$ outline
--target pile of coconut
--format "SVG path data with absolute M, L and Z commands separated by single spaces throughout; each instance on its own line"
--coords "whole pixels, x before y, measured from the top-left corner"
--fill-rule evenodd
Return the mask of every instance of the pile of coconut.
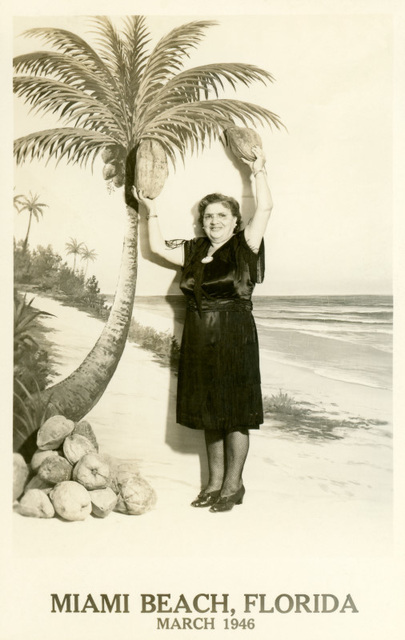
M 103 518 L 115 511 L 132 515 L 140 515 L 151 509 L 156 501 L 155 491 L 146 480 L 142 478 L 134 464 L 117 461 L 109 456 L 100 454 L 98 443 L 91 425 L 86 420 L 76 423 L 59 414 L 48 419 L 39 429 L 37 435 L 37 449 L 28 465 L 21 454 L 14 453 L 13 468 L 14 475 L 13 490 L 13 498 L 15 510 L 25 516 L 41 518 L 59 517 L 68 521 L 82 521 L 90 515 Z

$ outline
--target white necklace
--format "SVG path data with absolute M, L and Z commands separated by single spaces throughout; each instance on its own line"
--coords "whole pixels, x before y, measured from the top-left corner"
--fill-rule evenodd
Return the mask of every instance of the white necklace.
M 208 251 L 212 250 L 212 254 L 208 255 L 201 259 L 201 263 L 205 264 L 211 262 L 214 258 L 213 254 L 222 246 L 228 242 L 229 238 L 225 241 L 221 243 L 216 247 L 211 243 L 210 244 Z
M 201 259 L 201 263 L 203 263 L 205 264 L 210 262 L 213 261 L 213 256 L 211 255 L 207 255 L 207 256 Z

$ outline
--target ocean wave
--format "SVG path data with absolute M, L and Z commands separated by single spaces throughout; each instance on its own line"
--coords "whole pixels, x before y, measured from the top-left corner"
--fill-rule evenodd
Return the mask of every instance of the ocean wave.
M 266 331 L 286 333 L 293 332 L 317 338 L 335 340 L 355 345 L 363 345 L 379 351 L 392 352 L 392 346 L 393 332 L 392 327 L 382 328 L 381 326 L 368 328 L 349 326 L 346 331 L 343 327 L 337 327 L 336 330 L 331 326 L 326 327 L 322 325 L 306 327 L 300 324 L 290 323 L 270 323 L 255 319 L 258 330 L 265 334 Z
M 292 366 L 298 369 L 309 371 L 324 378 L 352 384 L 357 384 L 372 388 L 386 390 L 392 390 L 389 382 L 380 375 L 374 375 L 368 372 L 362 371 L 331 367 L 317 364 L 302 360 L 296 360 L 280 352 L 270 351 L 266 349 L 261 349 L 261 357 L 282 364 Z
M 361 338 L 360 331 L 358 337 L 341 335 L 338 336 L 330 334 L 320 333 L 308 331 L 300 331 L 302 334 L 314 336 L 314 337 L 327 338 L 355 345 L 365 346 L 375 350 L 390 354 L 393 352 L 392 342 L 389 344 L 381 343 L 377 343 L 374 339 L 374 341 L 367 340 L 365 335 L 363 341 Z M 370 332 L 370 337 L 375 333 L 379 333 L 382 335 L 391 335 L 393 334 L 382 332 Z
M 379 325 L 384 325 L 391 326 L 393 320 L 386 318 L 387 319 L 369 318 L 364 318 L 345 316 L 344 318 L 328 315 L 321 315 L 321 314 L 302 317 L 298 314 L 294 314 L 285 316 L 279 315 L 260 315 L 260 313 L 254 312 L 255 318 L 271 322 L 278 321 L 311 323 L 314 322 L 321 322 L 324 324 L 340 324 Z
M 385 390 L 390 390 L 390 386 L 384 386 L 381 381 L 373 378 L 364 371 L 360 374 L 349 370 L 328 368 L 314 368 L 314 373 L 322 377 L 323 377 L 353 384 L 358 384 L 372 388 L 384 389 Z
M 361 339 L 360 334 L 358 337 L 350 336 L 345 336 L 339 335 L 339 336 L 322 333 L 318 333 L 314 331 L 298 331 L 296 332 L 304 336 L 309 336 L 339 342 L 356 347 L 365 347 L 374 351 L 384 353 L 390 355 L 393 353 L 393 345 L 391 340 L 389 343 L 383 342 L 377 342 L 374 338 L 374 340 Z

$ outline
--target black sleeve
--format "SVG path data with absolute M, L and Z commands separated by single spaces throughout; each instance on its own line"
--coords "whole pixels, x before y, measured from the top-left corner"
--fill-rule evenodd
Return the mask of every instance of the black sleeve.
M 264 239 L 261 243 L 257 253 L 253 251 L 247 242 L 244 231 L 243 230 L 238 233 L 239 239 L 239 243 L 242 259 L 248 264 L 251 280 L 255 283 L 262 283 L 264 279 L 265 269 L 265 262 Z

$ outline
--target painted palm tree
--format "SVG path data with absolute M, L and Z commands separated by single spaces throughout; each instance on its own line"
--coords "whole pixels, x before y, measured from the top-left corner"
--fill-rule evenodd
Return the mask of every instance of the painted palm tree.
M 106 325 L 96 344 L 80 366 L 69 377 L 44 392 L 51 395 L 55 410 L 74 420 L 81 419 L 99 400 L 114 372 L 124 349 L 133 309 L 137 274 L 138 238 L 138 205 L 132 194 L 137 146 L 142 139 L 152 139 L 160 142 L 173 166 L 189 152 L 202 151 L 206 143 L 220 138 L 224 130 L 231 125 L 265 124 L 279 128 L 282 123 L 274 113 L 255 104 L 218 97 L 226 84 L 235 89 L 238 83 L 248 86 L 255 81 L 273 82 L 272 74 L 253 65 L 234 63 L 213 64 L 183 69 L 190 51 L 201 42 L 207 29 L 218 23 L 210 21 L 194 21 L 175 28 L 149 49 L 151 37 L 143 15 L 124 18 L 120 30 L 106 17 L 92 18 L 93 31 L 97 33 L 97 48 L 74 33 L 58 28 L 38 28 L 27 31 L 26 36 L 41 39 L 54 50 L 38 51 L 17 57 L 14 61 L 15 72 L 14 91 L 37 111 L 58 114 L 64 126 L 29 134 L 15 141 L 15 156 L 18 164 L 28 159 L 49 157 L 85 166 L 93 162 L 101 152 L 105 163 L 114 156 L 125 175 L 124 191 L 128 214 L 119 279 L 112 309 Z
M 13 205 L 16 209 L 19 214 L 20 212 L 21 200 L 24 196 L 21 194 L 17 195 L 14 195 L 13 198 Z
M 67 255 L 73 255 L 73 271 L 75 274 L 76 270 L 76 262 L 77 256 L 81 255 L 83 247 L 83 243 L 81 241 L 80 243 L 74 238 L 70 238 L 69 242 L 65 244 L 65 247 Z
M 81 257 L 81 261 L 85 261 L 85 270 L 84 275 L 86 277 L 88 266 L 89 261 L 93 262 L 97 259 L 97 254 L 94 250 L 90 250 L 85 244 L 82 248 L 80 253 Z
M 26 235 L 23 244 L 23 251 L 25 252 L 27 249 L 29 236 L 33 217 L 38 221 L 43 214 L 43 209 L 49 205 L 39 202 L 38 203 L 39 195 L 37 194 L 33 195 L 30 191 L 29 196 L 23 195 L 18 195 L 14 196 L 13 201 L 14 206 L 17 208 L 18 214 L 28 210 L 29 218 L 28 225 Z

